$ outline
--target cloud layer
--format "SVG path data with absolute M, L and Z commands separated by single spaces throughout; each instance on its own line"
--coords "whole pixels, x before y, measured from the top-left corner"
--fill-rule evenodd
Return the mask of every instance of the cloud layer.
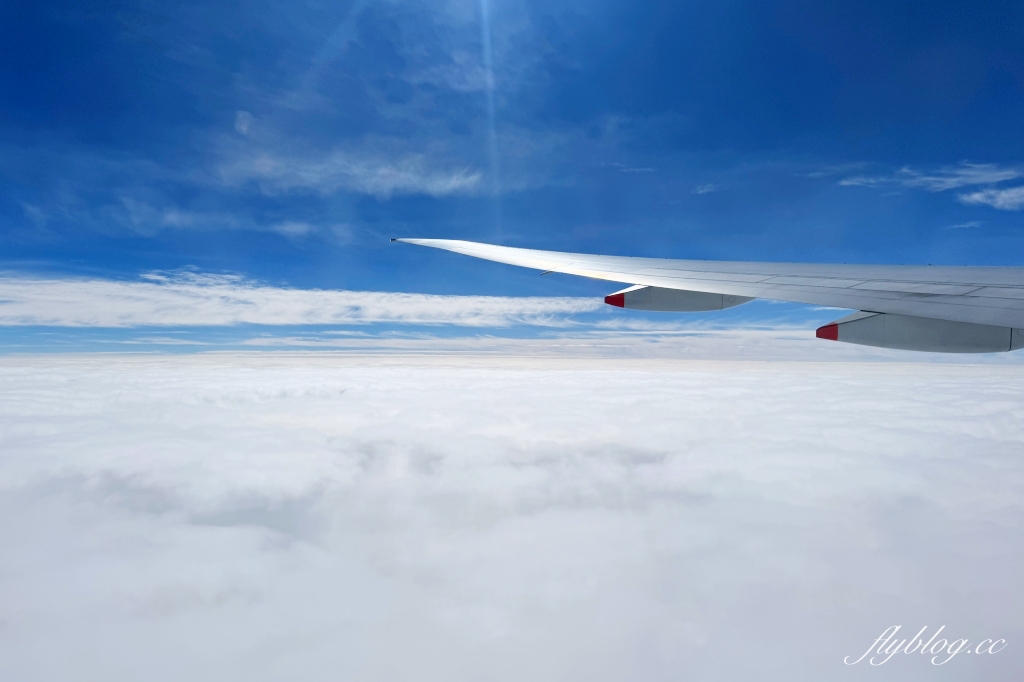
M 1013 368 L 669 362 L 610 364 L 606 361 L 421 359 L 266 354 L 175 357 L 6 358 L 0 365 L 0 511 L 0 656 L 11 679 L 202 680 L 235 677 L 253 680 L 605 680 L 1008 679 L 1021 667 L 1021 564 L 1024 560 L 1021 371 Z M 845 668 L 842 657 L 860 654 L 884 628 L 945 625 L 954 637 L 1006 637 L 1012 645 L 996 657 L 960 656 L 938 670 L 919 657 L 901 656 L 879 669 Z
M 567 325 L 566 316 L 600 309 L 604 305 L 598 298 L 450 296 L 393 293 L 290 289 L 256 284 L 237 276 L 180 274 L 149 274 L 144 281 L 45 279 L 18 277 L 0 277 L 0 326 L 122 327 L 153 326 L 210 326 L 239 324 L 288 325 L 362 324 L 387 322 L 409 324 L 446 324 L 481 327 L 499 327 L 517 324 Z

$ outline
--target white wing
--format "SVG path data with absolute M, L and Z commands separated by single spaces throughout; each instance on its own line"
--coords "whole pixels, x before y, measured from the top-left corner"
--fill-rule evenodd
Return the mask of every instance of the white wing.
M 753 298 L 761 298 L 889 314 L 892 327 L 898 315 L 1005 328 L 1008 346 L 1017 346 L 1017 335 L 1024 344 L 1024 331 L 1010 331 L 1014 328 L 1024 328 L 1024 267 L 964 266 L 907 266 L 782 263 L 685 260 L 593 255 L 524 249 L 457 240 L 421 239 L 396 239 L 398 241 L 448 250 L 461 254 L 519 266 L 643 286 Z M 929 350 L 946 350 L 942 348 L 923 348 Z

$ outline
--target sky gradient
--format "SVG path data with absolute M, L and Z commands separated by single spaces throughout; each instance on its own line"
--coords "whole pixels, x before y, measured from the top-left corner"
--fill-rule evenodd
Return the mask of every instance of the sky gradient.
M 1023 264 L 1024 134 L 1024 7 L 1015 2 L 720 2 L 371 2 L 172 3 L 5 3 L 0 12 L 0 268 L 17 277 L 79 277 L 135 281 L 152 272 L 237 276 L 262 285 L 308 289 L 502 296 L 601 296 L 609 284 L 516 269 L 388 243 L 391 236 L 459 238 L 536 248 L 669 257 L 827 262 Z

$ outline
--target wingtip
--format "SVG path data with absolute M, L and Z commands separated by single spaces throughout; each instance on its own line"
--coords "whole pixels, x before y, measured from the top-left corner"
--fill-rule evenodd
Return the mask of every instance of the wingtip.
M 816 337 L 822 339 L 834 341 L 838 341 L 839 333 L 839 327 L 836 323 L 831 323 L 820 327 L 816 331 Z
M 606 296 L 604 300 L 606 304 L 622 308 L 624 308 L 625 298 L 625 293 L 616 293 Z

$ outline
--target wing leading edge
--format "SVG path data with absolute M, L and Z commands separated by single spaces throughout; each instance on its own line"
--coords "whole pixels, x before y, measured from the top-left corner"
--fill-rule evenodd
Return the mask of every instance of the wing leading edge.
M 818 330 L 819 338 L 896 348 L 961 352 L 988 352 L 1014 350 L 1024 346 L 1024 267 L 970 266 L 908 266 L 707 261 L 594 255 L 524 249 L 457 240 L 427 239 L 394 239 L 401 242 L 442 249 L 469 256 L 518 266 L 661 289 L 724 295 L 739 301 L 760 298 L 865 311 L 882 317 L 869 323 L 845 318 Z M 934 322 L 922 325 L 914 321 L 922 318 Z

